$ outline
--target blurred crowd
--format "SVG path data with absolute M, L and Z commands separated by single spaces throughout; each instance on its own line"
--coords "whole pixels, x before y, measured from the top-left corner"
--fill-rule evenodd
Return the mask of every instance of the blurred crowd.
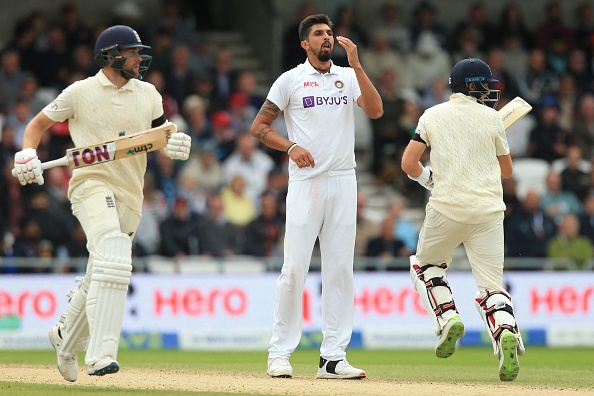
M 11 173 L 14 153 L 20 149 L 26 124 L 70 83 L 95 74 L 99 70 L 93 61 L 94 38 L 109 25 L 126 24 L 136 29 L 145 44 L 151 45 L 152 62 L 146 78 L 162 94 L 165 116 L 193 138 L 193 153 L 187 162 L 173 162 L 158 152 L 149 153 L 149 165 L 145 180 L 144 214 L 134 241 L 134 255 L 230 257 L 237 255 L 281 257 L 287 185 L 287 155 L 267 149 L 249 134 L 251 122 L 264 101 L 257 70 L 242 67 L 229 47 L 217 45 L 177 0 L 162 0 L 157 20 L 143 21 L 138 4 L 127 0 L 113 10 L 112 20 L 91 27 L 84 22 L 74 1 L 62 4 L 58 20 L 49 20 L 43 12 L 35 10 L 16 23 L 12 40 L 3 47 L 0 56 L 0 233 L 0 257 L 86 257 L 85 236 L 71 212 L 66 193 L 70 172 L 66 167 L 45 170 L 45 185 L 21 187 Z M 490 15 L 482 1 L 472 5 L 449 30 L 440 18 L 439 8 L 432 3 L 420 2 L 406 15 L 395 2 L 389 1 L 378 7 L 374 23 L 360 24 L 354 8 L 339 6 L 332 16 L 335 34 L 351 38 L 358 46 L 361 62 L 384 100 L 384 117 L 367 121 L 372 137 L 366 153 L 370 164 L 357 170 L 370 174 L 373 185 L 391 193 L 379 222 L 366 217 L 367 196 L 360 192 L 356 256 L 386 259 L 408 256 L 415 251 L 419 225 L 405 217 L 406 208 L 422 208 L 427 198 L 424 190 L 400 171 L 400 157 L 424 110 L 449 99 L 448 77 L 454 62 L 466 57 L 479 57 L 489 64 L 502 92 L 498 109 L 518 95 L 534 106 L 532 112 L 508 129 L 507 134 L 515 165 L 514 178 L 504 181 L 506 252 L 507 256 L 571 258 L 580 266 L 594 258 L 594 10 L 590 1 L 570 10 L 559 1 L 543 2 L 544 19 L 529 29 L 519 3 L 501 4 L 499 15 Z M 284 71 L 306 60 L 297 35 L 298 24 L 305 16 L 320 12 L 313 3 L 305 2 L 284 35 L 282 59 Z M 67 123 L 56 124 L 45 135 L 38 152 L 42 162 L 60 157 L 72 146 Z M 348 66 L 347 54 L 336 44 L 332 59 L 337 65 Z M 286 135 L 282 116 L 273 125 Z

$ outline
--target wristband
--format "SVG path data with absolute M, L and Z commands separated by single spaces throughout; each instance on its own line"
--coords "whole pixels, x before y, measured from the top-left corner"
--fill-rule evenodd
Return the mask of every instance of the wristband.
M 293 143 L 287 148 L 286 153 L 289 155 L 292 149 L 296 146 L 297 146 L 297 143 Z

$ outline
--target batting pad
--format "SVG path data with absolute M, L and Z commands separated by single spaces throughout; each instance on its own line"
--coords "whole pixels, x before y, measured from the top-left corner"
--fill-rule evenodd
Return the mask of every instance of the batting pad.
M 126 234 L 121 233 L 105 237 L 102 242 L 102 248 L 99 252 L 102 256 L 95 260 L 92 270 L 91 279 L 86 306 L 86 311 L 91 335 L 85 359 L 86 364 L 90 365 L 95 363 L 104 356 L 109 356 L 116 360 L 127 291 L 130 281 L 132 268 L 131 261 L 131 240 Z
M 64 323 L 64 329 L 63 340 L 59 352 L 62 357 L 67 357 L 71 356 L 76 352 L 86 350 L 90 336 L 87 317 L 85 309 L 90 281 L 90 273 L 83 277 L 77 277 L 75 281 L 80 282 L 76 290 L 71 290 L 68 294 L 69 299 L 67 309 L 66 317 Z
M 416 271 L 421 267 L 416 256 L 412 255 L 410 258 L 410 273 L 411 279 L 416 290 L 420 297 L 422 302 L 434 324 L 436 336 L 441 335 L 442 329 L 451 317 L 458 315 L 453 301 L 453 297 L 448 285 L 446 278 L 446 269 L 436 266 L 429 266 L 420 274 Z M 442 310 L 440 314 L 436 314 L 436 310 L 441 310 L 439 307 L 452 306 L 446 310 Z M 434 280 L 439 281 L 439 284 L 432 285 Z

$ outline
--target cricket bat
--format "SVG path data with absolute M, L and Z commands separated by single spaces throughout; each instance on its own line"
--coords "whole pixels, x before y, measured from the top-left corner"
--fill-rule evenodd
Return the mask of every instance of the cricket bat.
M 513 124 L 532 110 L 532 106 L 525 101 L 525 100 L 518 96 L 501 108 L 498 112 L 502 119 L 505 129 L 509 128 Z
M 87 146 L 68 149 L 65 156 L 55 160 L 44 162 L 41 165 L 43 170 L 59 166 L 67 166 L 72 169 L 76 169 L 130 157 L 144 153 L 151 152 L 165 147 L 169 138 L 175 131 L 174 124 L 167 122 L 161 126 L 129 135 L 98 143 Z M 13 168 L 13 176 L 17 176 L 16 175 Z

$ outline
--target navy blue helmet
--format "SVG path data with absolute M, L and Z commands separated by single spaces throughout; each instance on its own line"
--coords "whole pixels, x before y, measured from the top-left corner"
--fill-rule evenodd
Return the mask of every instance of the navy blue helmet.
M 96 63 L 102 68 L 108 65 L 110 60 L 113 60 L 111 67 L 121 72 L 124 77 L 128 79 L 136 77 L 127 69 L 123 69 L 123 64 L 129 57 L 122 56 L 120 49 L 135 48 L 150 49 L 151 47 L 143 44 L 137 32 L 133 29 L 124 25 L 117 25 L 108 28 L 100 34 L 96 42 L 94 58 Z M 140 55 L 142 62 L 139 70 L 139 74 L 138 78 L 142 79 L 148 69 L 152 57 L 148 55 Z
M 475 97 L 478 101 L 491 107 L 495 107 L 499 100 L 500 90 L 490 89 L 489 84 L 500 82 L 493 77 L 492 72 L 489 66 L 482 60 L 475 58 L 466 58 L 456 63 L 450 72 L 449 84 L 453 92 L 460 92 Z M 470 90 L 468 84 L 474 83 L 474 89 Z

